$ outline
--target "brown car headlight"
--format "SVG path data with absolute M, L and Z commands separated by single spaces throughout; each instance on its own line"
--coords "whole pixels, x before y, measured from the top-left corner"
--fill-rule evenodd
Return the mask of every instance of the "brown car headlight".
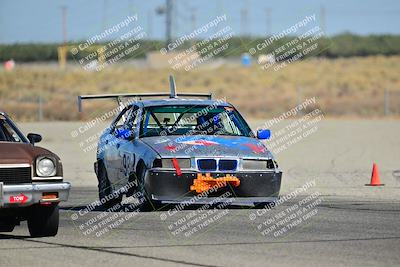
M 272 159 L 265 160 L 247 159 L 243 159 L 242 162 L 242 169 L 245 170 L 260 170 L 273 169 L 275 168 L 274 163 Z
M 41 157 L 36 160 L 36 174 L 40 177 L 48 177 L 55 176 L 56 174 L 56 165 L 55 160 L 49 157 Z
M 191 167 L 191 159 L 189 158 L 178 158 L 176 159 L 178 163 L 180 168 L 183 169 L 190 169 Z M 161 162 L 162 168 L 167 168 L 171 169 L 174 168 L 172 161 L 172 158 L 167 158 L 169 159 L 161 159 Z

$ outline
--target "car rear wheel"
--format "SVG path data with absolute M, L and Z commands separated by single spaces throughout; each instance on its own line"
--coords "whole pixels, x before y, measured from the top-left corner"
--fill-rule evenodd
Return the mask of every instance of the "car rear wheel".
M 98 171 L 98 184 L 99 200 L 106 209 L 108 209 L 120 204 L 122 200 L 123 195 L 114 196 L 116 195 L 112 194 L 112 190 L 104 164 L 101 162 L 99 162 Z
M 31 237 L 39 237 L 54 236 L 58 233 L 59 219 L 59 210 L 58 205 L 44 206 L 35 205 L 31 207 L 30 214 L 28 218 L 28 227 Z

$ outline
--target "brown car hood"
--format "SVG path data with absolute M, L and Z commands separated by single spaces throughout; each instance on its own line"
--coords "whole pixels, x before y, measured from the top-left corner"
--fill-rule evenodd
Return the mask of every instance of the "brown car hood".
M 0 142 L 0 164 L 15 164 L 26 163 L 31 164 L 35 160 L 37 156 L 42 155 L 51 155 L 58 158 L 55 154 L 43 148 L 34 146 L 28 143 L 18 143 Z

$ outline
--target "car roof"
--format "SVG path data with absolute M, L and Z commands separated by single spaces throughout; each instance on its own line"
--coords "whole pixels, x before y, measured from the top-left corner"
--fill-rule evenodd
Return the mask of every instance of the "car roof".
M 199 99 L 195 99 L 173 98 L 167 98 L 169 99 L 145 100 L 141 100 L 137 102 L 136 103 L 140 105 L 142 107 L 161 106 L 180 105 L 199 105 L 210 106 L 214 105 L 217 106 L 232 107 L 232 105 L 222 100 Z

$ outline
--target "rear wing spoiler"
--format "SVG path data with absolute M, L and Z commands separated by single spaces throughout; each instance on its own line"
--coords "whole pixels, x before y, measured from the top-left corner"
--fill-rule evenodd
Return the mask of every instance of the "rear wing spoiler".
M 123 98 L 137 98 L 140 100 L 144 98 L 168 97 L 170 98 L 187 97 L 201 97 L 209 99 L 212 99 L 212 93 L 177 93 L 176 88 L 175 81 L 172 75 L 169 77 L 170 87 L 170 93 L 135 93 L 113 94 L 108 94 L 86 95 L 78 95 L 78 106 L 79 112 L 82 112 L 82 100 L 99 99 L 113 99 L 117 101 L 120 106 Z

